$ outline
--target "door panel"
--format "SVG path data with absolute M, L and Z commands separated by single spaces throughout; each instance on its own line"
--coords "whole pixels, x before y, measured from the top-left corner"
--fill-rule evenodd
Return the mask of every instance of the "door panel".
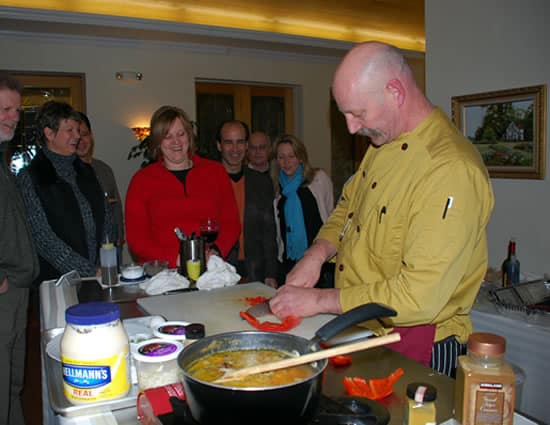
M 293 132 L 293 89 L 289 87 L 276 87 L 236 84 L 196 82 L 197 114 L 197 126 L 199 153 L 206 157 L 220 160 L 216 145 L 216 131 L 220 123 L 233 119 L 241 120 L 249 126 L 251 131 L 259 130 L 264 131 L 271 137 L 272 141 L 281 134 Z

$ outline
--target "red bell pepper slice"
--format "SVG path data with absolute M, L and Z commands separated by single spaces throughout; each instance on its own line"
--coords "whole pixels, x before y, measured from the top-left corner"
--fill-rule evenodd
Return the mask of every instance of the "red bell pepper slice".
M 348 395 L 367 398 L 374 400 L 378 400 L 386 397 L 392 394 L 394 384 L 404 373 L 403 368 L 399 368 L 384 378 L 379 378 L 369 379 L 367 382 L 364 378 L 358 377 L 347 377 L 343 378 L 343 384 Z
M 332 366 L 336 367 L 340 367 L 349 366 L 352 362 L 352 357 L 348 355 L 338 355 L 329 358 L 329 362 Z
M 268 298 L 263 296 L 259 296 L 255 297 L 245 297 L 245 299 L 246 303 L 250 306 L 253 306 L 260 303 L 268 300 Z
M 267 321 L 261 322 L 251 315 L 245 311 L 241 311 L 240 314 L 241 318 L 245 319 L 247 322 L 257 329 L 264 331 L 278 331 L 283 332 L 292 329 L 300 324 L 302 319 L 299 317 L 294 316 L 290 316 L 286 318 L 280 323 L 273 322 Z

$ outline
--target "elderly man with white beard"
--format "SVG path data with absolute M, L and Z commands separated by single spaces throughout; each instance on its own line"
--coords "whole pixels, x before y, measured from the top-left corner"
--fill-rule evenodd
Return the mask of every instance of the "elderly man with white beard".
M 39 272 L 39 265 L 26 219 L 24 207 L 13 176 L 9 169 L 9 163 L 6 153 L 8 143 L 13 137 L 21 112 L 21 95 L 23 87 L 16 79 L 4 74 L 0 74 L 0 232 L 1 236 L 0 241 L 0 365 L 0 424 L 23 425 L 24 421 L 21 407 L 20 396 L 24 380 L 27 316 L 29 288 Z

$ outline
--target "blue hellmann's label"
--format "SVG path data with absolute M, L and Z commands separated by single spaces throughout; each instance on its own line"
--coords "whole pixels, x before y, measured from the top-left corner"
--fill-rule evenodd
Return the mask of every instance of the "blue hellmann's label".
M 69 364 L 63 364 L 63 378 L 65 382 L 73 387 L 84 389 L 91 389 L 100 387 L 109 384 L 111 381 L 111 374 L 109 366 L 85 366 Z

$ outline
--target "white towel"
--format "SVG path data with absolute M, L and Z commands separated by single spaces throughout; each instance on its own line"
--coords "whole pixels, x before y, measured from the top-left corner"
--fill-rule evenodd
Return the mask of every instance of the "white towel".
M 225 286 L 232 286 L 237 284 L 241 277 L 236 271 L 235 267 L 230 264 L 225 262 L 219 256 L 213 255 L 209 258 L 207 265 L 207 271 L 202 274 L 197 281 L 196 285 L 199 290 L 207 290 L 224 287 Z
M 175 270 L 163 270 L 155 275 L 150 279 L 140 284 L 140 287 L 149 295 L 157 295 L 162 294 L 168 291 L 188 288 L 190 284 L 189 280 L 182 276 Z

